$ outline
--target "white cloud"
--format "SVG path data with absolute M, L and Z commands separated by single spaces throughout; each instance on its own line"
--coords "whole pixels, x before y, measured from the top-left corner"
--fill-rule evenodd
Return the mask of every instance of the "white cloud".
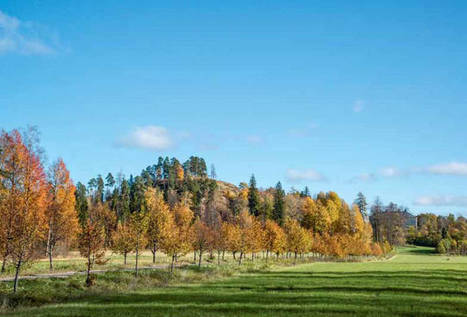
M 466 207 L 467 205 L 467 196 L 445 196 L 439 195 L 437 196 L 422 196 L 417 198 L 414 202 L 415 205 L 424 206 L 445 206 Z
M 362 100 L 357 100 L 354 102 L 353 111 L 356 113 L 362 112 L 364 109 L 365 102 Z
M 0 11 L 0 54 L 5 53 L 17 53 L 25 55 L 45 55 L 54 53 L 55 49 L 49 44 L 44 41 L 45 34 L 39 34 L 41 30 L 33 25 L 32 23 L 20 21 L 19 19 L 8 15 Z
M 324 181 L 327 179 L 322 174 L 312 169 L 306 169 L 302 170 L 296 169 L 288 169 L 286 175 L 286 179 L 290 182 L 294 183 L 298 183 L 302 181 L 311 181 L 316 182 L 320 181 Z
M 396 167 L 388 167 L 384 168 L 379 171 L 378 176 L 387 178 L 394 177 L 407 177 L 416 174 L 450 175 L 461 176 L 467 176 L 467 163 L 461 162 L 449 162 L 451 163 L 446 163 L 434 165 L 426 167 L 415 167 L 408 169 L 400 169 Z M 349 182 L 362 181 L 375 180 L 380 177 L 375 177 L 375 175 L 371 173 L 366 173 L 358 176 L 353 177 Z
M 143 127 L 138 127 L 131 132 L 131 133 L 119 140 L 119 144 L 126 147 L 130 147 L 147 149 L 154 150 L 165 150 L 169 148 L 173 145 L 173 141 L 167 129 L 163 127 L 157 126 L 145 126 Z
M 400 176 L 402 173 L 398 168 L 394 167 L 387 167 L 382 169 L 381 168 L 380 175 L 384 177 L 391 177 Z
M 459 162 L 450 162 L 450 163 L 434 165 L 427 168 L 426 170 L 427 172 L 432 174 L 447 175 L 454 175 L 467 176 L 467 163 Z

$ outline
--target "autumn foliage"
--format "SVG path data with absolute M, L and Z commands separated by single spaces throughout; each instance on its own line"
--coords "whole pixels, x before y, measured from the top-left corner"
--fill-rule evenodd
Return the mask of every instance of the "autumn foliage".
M 100 175 L 89 182 L 88 187 L 78 182 L 76 190 L 64 161 L 59 159 L 51 165 L 47 178 L 41 159 L 40 150 L 31 138 L 15 130 L 10 133 L 3 132 L 0 137 L 0 250 L 4 269 L 8 262 L 14 264 L 17 278 L 22 266 L 29 261 L 45 254 L 49 257 L 50 269 L 53 270 L 53 260 L 57 247 L 77 248 L 86 260 L 86 285 L 93 285 L 92 271 L 96 263 L 106 263 L 106 250 L 123 255 L 125 265 L 129 254 L 135 254 L 135 274 L 138 274 L 140 253 L 151 250 L 154 264 L 159 251 L 170 257 L 170 271 L 174 270 L 175 264 L 181 256 L 193 251 L 199 267 L 207 257 L 212 260 L 217 252 L 217 264 L 225 259 L 225 253 L 230 252 L 238 263 L 259 258 L 290 258 L 294 263 L 301 258 L 345 258 L 351 256 L 381 255 L 391 251 L 388 243 L 376 244 L 372 242 L 372 229 L 357 205 L 347 205 L 335 192 L 319 193 L 314 199 L 307 193 L 291 192 L 286 195 L 279 182 L 275 187 L 264 190 L 257 189 L 254 176 L 249 184 L 219 188 L 218 183 L 207 177 L 204 159 L 192 157 L 182 165 L 177 159 L 160 158 L 158 164 L 147 168 L 141 175 L 127 180 L 123 177 L 114 178 L 109 172 L 105 180 Z M 14 289 L 18 288 L 16 279 Z

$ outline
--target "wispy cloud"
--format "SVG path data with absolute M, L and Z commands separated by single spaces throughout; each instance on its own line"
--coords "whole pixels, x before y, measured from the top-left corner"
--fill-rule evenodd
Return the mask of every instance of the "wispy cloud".
M 427 168 L 426 169 L 427 172 L 433 174 L 446 175 L 450 175 L 467 176 L 467 163 L 459 162 L 449 162 L 451 163 L 440 164 L 431 166 Z
M 354 102 L 353 108 L 353 112 L 358 113 L 363 111 L 365 106 L 365 102 L 364 101 L 359 99 Z
M 438 195 L 436 196 L 421 196 L 417 198 L 414 202 L 415 205 L 422 206 L 442 206 L 463 207 L 467 207 L 467 196 L 450 196 Z
M 30 22 L 24 22 L 15 17 L 8 15 L 1 11 L 0 12 L 0 54 L 11 53 L 16 53 L 26 55 L 46 55 L 56 53 L 56 46 L 50 35 L 51 34 L 45 34 L 44 29 Z
M 402 169 L 395 167 L 386 167 L 382 169 L 377 173 L 367 173 L 356 176 L 350 179 L 350 182 L 363 181 L 372 181 L 377 180 L 382 178 L 405 177 L 417 174 L 440 175 L 467 176 L 467 163 L 461 162 L 451 162 L 449 163 L 444 163 L 430 166 L 420 167 L 415 167 L 407 169 Z M 373 177 L 368 177 L 371 175 Z
M 372 182 L 377 180 L 379 178 L 373 173 L 363 173 L 354 177 L 349 180 L 349 183 L 364 182 Z
M 314 182 L 325 181 L 326 179 L 324 175 L 312 169 L 288 169 L 286 174 L 286 178 L 288 182 L 295 183 L 299 183 L 303 181 L 310 181 Z
M 384 177 L 394 177 L 402 175 L 406 173 L 404 172 L 399 169 L 395 167 L 386 167 L 380 170 L 380 175 Z
M 127 135 L 120 139 L 117 143 L 122 146 L 126 147 L 139 148 L 153 150 L 165 150 L 173 146 L 173 140 L 168 131 L 165 127 L 157 126 L 144 126 L 142 127 L 137 127 Z

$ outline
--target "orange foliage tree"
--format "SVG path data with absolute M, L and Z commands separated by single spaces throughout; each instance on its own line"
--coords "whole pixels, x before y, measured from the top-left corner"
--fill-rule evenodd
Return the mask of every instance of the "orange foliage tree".
M 148 188 L 145 193 L 145 203 L 148 220 L 147 233 L 148 244 L 153 256 L 152 260 L 155 264 L 157 250 L 160 246 L 161 242 L 165 240 L 169 233 L 170 221 L 171 214 L 168 206 L 165 202 L 162 193 L 152 188 Z
M 211 247 L 213 243 L 213 231 L 203 222 L 198 218 L 197 218 L 192 227 L 192 232 L 193 250 L 198 252 L 199 258 L 198 263 L 199 268 L 201 265 L 203 253 Z
M 9 133 L 3 131 L 0 140 L 0 146 L 2 150 L 0 167 L 2 171 L 1 178 L 2 187 L 6 189 L 2 202 L 2 233 L 4 244 L 4 259 L 10 258 L 15 267 L 15 274 L 13 291 L 16 292 L 18 285 L 18 279 L 21 268 L 24 264 L 38 256 L 37 252 L 37 246 L 44 233 L 44 216 L 47 203 L 47 186 L 46 177 L 40 157 L 40 153 L 33 138 L 27 135 L 24 139 L 16 129 Z
M 86 286 L 93 286 L 93 279 L 91 275 L 91 271 L 95 264 L 102 264 L 106 262 L 105 257 L 106 232 L 104 218 L 101 214 L 106 212 L 102 204 L 98 203 L 97 204 L 93 204 L 89 210 L 89 216 L 78 235 L 78 241 L 80 254 L 87 259 L 86 266 Z
M 112 240 L 112 250 L 117 253 L 123 255 L 124 259 L 124 264 L 127 265 L 127 255 L 134 250 L 134 244 L 132 240 L 133 238 L 133 234 L 129 226 L 125 224 L 119 223 L 117 230 L 113 233 Z
M 271 252 L 276 254 L 277 256 L 282 253 L 286 250 L 287 244 L 286 236 L 283 229 L 275 222 L 271 220 L 267 220 L 264 226 L 264 246 L 266 250 L 266 261 L 268 261 L 268 257 Z
M 49 173 L 49 203 L 46 211 L 47 239 L 47 253 L 49 257 L 49 266 L 51 271 L 53 268 L 53 252 L 55 247 L 58 242 L 64 242 L 69 243 L 76 235 L 78 231 L 78 223 L 77 214 L 75 210 L 75 188 L 70 178 L 69 172 L 66 167 L 62 159 L 58 159 L 51 167 Z
M 177 203 L 167 222 L 167 234 L 164 238 L 161 244 L 162 248 L 167 255 L 171 256 L 170 272 L 172 272 L 174 268 L 174 263 L 178 256 L 185 254 L 190 251 L 192 244 L 191 239 L 191 232 L 190 228 L 193 217 L 193 213 L 186 203 Z
M 310 249 L 311 237 L 308 231 L 300 226 L 297 220 L 288 220 L 285 225 L 285 230 L 287 238 L 287 251 L 294 253 L 294 264 L 296 263 L 297 255 L 305 252 Z
M 134 212 L 131 216 L 129 221 L 129 225 L 132 236 L 131 242 L 133 243 L 133 247 L 135 252 L 135 275 L 138 276 L 138 268 L 139 254 L 142 249 L 146 246 L 147 242 L 146 234 L 148 222 L 147 214 L 142 211 Z

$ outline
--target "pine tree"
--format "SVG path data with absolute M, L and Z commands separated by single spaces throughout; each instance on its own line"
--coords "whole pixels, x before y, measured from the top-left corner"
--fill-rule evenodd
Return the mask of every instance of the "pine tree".
M 260 211 L 260 203 L 259 194 L 258 190 L 256 186 L 256 180 L 254 175 L 252 175 L 250 179 L 250 182 L 248 192 L 248 205 L 249 211 L 251 215 L 258 216 Z
M 141 211 L 143 209 L 144 199 L 145 187 L 143 179 L 141 176 L 137 176 L 134 178 L 134 182 L 130 188 L 130 212 L 132 213 Z
M 308 186 L 305 186 L 304 190 L 300 193 L 300 196 L 303 197 L 311 197 L 311 196 Z
M 120 192 L 118 206 L 118 215 L 119 220 L 123 222 L 127 220 L 130 214 L 130 186 L 127 180 L 123 178 L 123 180 L 120 187 Z
M 273 218 L 279 225 L 283 225 L 285 220 L 285 193 L 283 189 L 282 188 L 281 182 L 278 182 L 275 189 L 274 196 L 274 201 Z
M 104 181 L 101 175 L 98 175 L 98 176 L 96 179 L 97 186 L 96 191 L 96 201 L 103 202 L 104 200 L 104 187 L 105 189 Z
M 75 207 L 76 209 L 79 222 L 80 225 L 83 226 L 85 225 L 88 217 L 88 201 L 86 195 L 86 186 L 79 182 L 78 181 L 75 193 Z
M 217 177 L 215 166 L 216 165 L 212 164 L 211 165 L 210 177 L 213 179 L 216 179 Z
M 357 195 L 357 197 L 354 203 L 358 206 L 361 213 L 364 219 L 367 219 L 368 216 L 367 211 L 367 207 L 368 205 L 366 201 L 366 198 L 361 191 Z
M 105 180 L 105 186 L 109 188 L 113 188 L 113 187 L 115 184 L 115 180 L 112 174 L 109 172 L 106 177 Z
M 163 159 L 164 158 L 160 157 L 158 158 L 158 162 L 156 166 L 156 180 L 161 180 L 163 175 Z

